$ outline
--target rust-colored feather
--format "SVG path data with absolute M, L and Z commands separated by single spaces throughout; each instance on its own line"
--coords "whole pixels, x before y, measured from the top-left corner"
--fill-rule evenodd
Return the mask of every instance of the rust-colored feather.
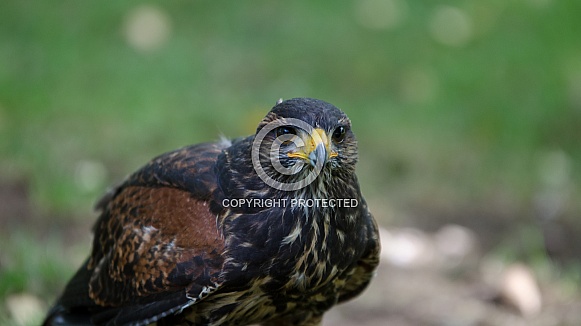
M 107 205 L 102 218 L 96 226 L 95 243 L 87 268 L 91 273 L 89 295 L 97 304 L 105 306 L 118 306 L 139 297 L 187 286 L 191 283 L 209 286 L 218 282 L 217 278 L 223 261 L 224 240 L 216 227 L 215 216 L 209 212 L 208 202 L 193 199 L 190 193 L 177 189 L 130 186 L 125 188 Z

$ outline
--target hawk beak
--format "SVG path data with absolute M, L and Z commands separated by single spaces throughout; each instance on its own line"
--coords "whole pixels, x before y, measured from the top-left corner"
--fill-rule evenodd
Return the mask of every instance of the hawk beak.
M 327 151 L 325 145 L 326 144 L 320 143 L 316 145 L 315 149 L 310 152 L 308 156 L 309 160 L 309 162 L 313 167 L 317 167 L 317 163 L 320 166 L 326 162 L 327 158 Z
M 286 154 L 290 157 L 302 158 L 304 160 L 314 167 L 323 166 L 329 158 L 337 156 L 337 153 L 331 151 L 328 137 L 323 129 L 316 128 L 312 134 L 313 135 L 305 134 L 302 138 L 305 145 L 297 152 Z

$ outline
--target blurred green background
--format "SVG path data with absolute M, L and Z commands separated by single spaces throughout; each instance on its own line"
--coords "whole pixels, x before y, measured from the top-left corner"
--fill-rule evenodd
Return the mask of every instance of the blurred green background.
M 22 295 L 40 310 L 47 308 L 89 252 L 90 227 L 96 218 L 91 206 L 105 190 L 157 154 L 192 143 L 251 134 L 261 118 L 279 98 L 318 97 L 337 105 L 349 114 L 360 143 L 359 175 L 363 191 L 381 225 L 434 230 L 446 223 L 457 223 L 473 230 L 485 250 L 508 260 L 522 260 L 534 266 L 556 262 L 575 272 L 561 274 L 575 279 L 579 232 L 581 152 L 581 1 L 505 0 L 474 1 L 342 0 L 327 3 L 300 1 L 213 1 L 123 2 L 3 0 L 0 4 L 0 324 L 19 324 L 9 313 Z

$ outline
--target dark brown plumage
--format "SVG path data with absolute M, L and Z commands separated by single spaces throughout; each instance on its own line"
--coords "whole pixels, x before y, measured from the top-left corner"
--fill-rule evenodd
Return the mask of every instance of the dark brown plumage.
M 277 104 L 258 126 L 257 135 L 265 134 L 260 144 L 252 136 L 230 142 L 225 141 L 195 145 L 161 155 L 135 173 L 101 200 L 97 206 L 101 214 L 94 228 L 95 236 L 91 255 L 69 283 L 55 306 L 48 315 L 44 325 L 146 325 L 154 322 L 160 325 L 243 325 L 259 323 L 265 325 L 319 325 L 325 312 L 337 303 L 353 298 L 367 286 L 378 263 L 380 249 L 376 225 L 360 192 L 354 170 L 357 159 L 357 144 L 347 116 L 331 104 L 316 99 L 292 99 Z M 271 176 L 270 182 L 258 173 L 252 157 L 254 147 L 264 174 Z M 313 128 L 306 131 L 289 122 L 298 118 Z M 299 181 L 297 189 L 281 189 L 271 183 L 288 184 Z M 291 173 L 284 173 L 276 168 L 273 158 Z M 321 204 L 320 199 L 336 199 L 335 205 Z M 313 171 L 317 172 L 311 182 L 301 181 Z M 297 205 L 299 199 L 305 203 L 319 200 L 319 205 Z M 241 205 L 228 205 L 237 200 L 243 203 L 245 198 L 254 201 Z M 339 199 L 350 199 L 349 204 L 338 205 Z

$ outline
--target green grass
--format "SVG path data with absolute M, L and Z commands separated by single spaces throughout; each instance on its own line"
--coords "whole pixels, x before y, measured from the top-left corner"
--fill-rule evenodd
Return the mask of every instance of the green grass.
M 492 202 L 501 199 L 526 212 L 543 185 L 537 168 L 547 153 L 562 152 L 571 168 L 564 186 L 570 192 L 567 213 L 575 216 L 581 205 L 572 199 L 579 194 L 581 163 L 581 44 L 578 40 L 580 1 L 392 1 L 400 11 L 395 27 L 371 30 L 357 14 L 360 2 L 342 0 L 331 3 L 253 1 L 248 2 L 151 2 L 168 17 L 171 27 L 169 39 L 158 49 L 144 54 L 128 45 L 123 33 L 124 19 L 142 2 L 42 1 L 2 1 L 0 9 L 0 180 L 17 180 L 29 184 L 32 207 L 38 216 L 63 221 L 84 221 L 92 216 L 89 210 L 102 191 L 157 154 L 187 144 L 216 139 L 220 133 L 233 137 L 252 133 L 259 119 L 278 99 L 305 96 L 325 99 L 346 110 L 353 121 L 361 149 L 360 177 L 368 197 L 401 208 L 433 201 L 449 206 Z M 57 271 L 49 259 L 28 267 L 24 261 L 11 265 L 1 264 L 0 296 L 21 291 L 31 291 L 45 297 L 55 289 L 50 285 L 75 266 L 65 264 Z M 435 13 L 451 6 L 459 8 L 469 20 L 470 36 L 461 46 L 449 46 L 436 40 L 430 26 Z M 8 239 L 2 256 L 9 261 L 21 253 L 36 256 L 44 242 L 35 241 L 20 230 L 26 245 Z

